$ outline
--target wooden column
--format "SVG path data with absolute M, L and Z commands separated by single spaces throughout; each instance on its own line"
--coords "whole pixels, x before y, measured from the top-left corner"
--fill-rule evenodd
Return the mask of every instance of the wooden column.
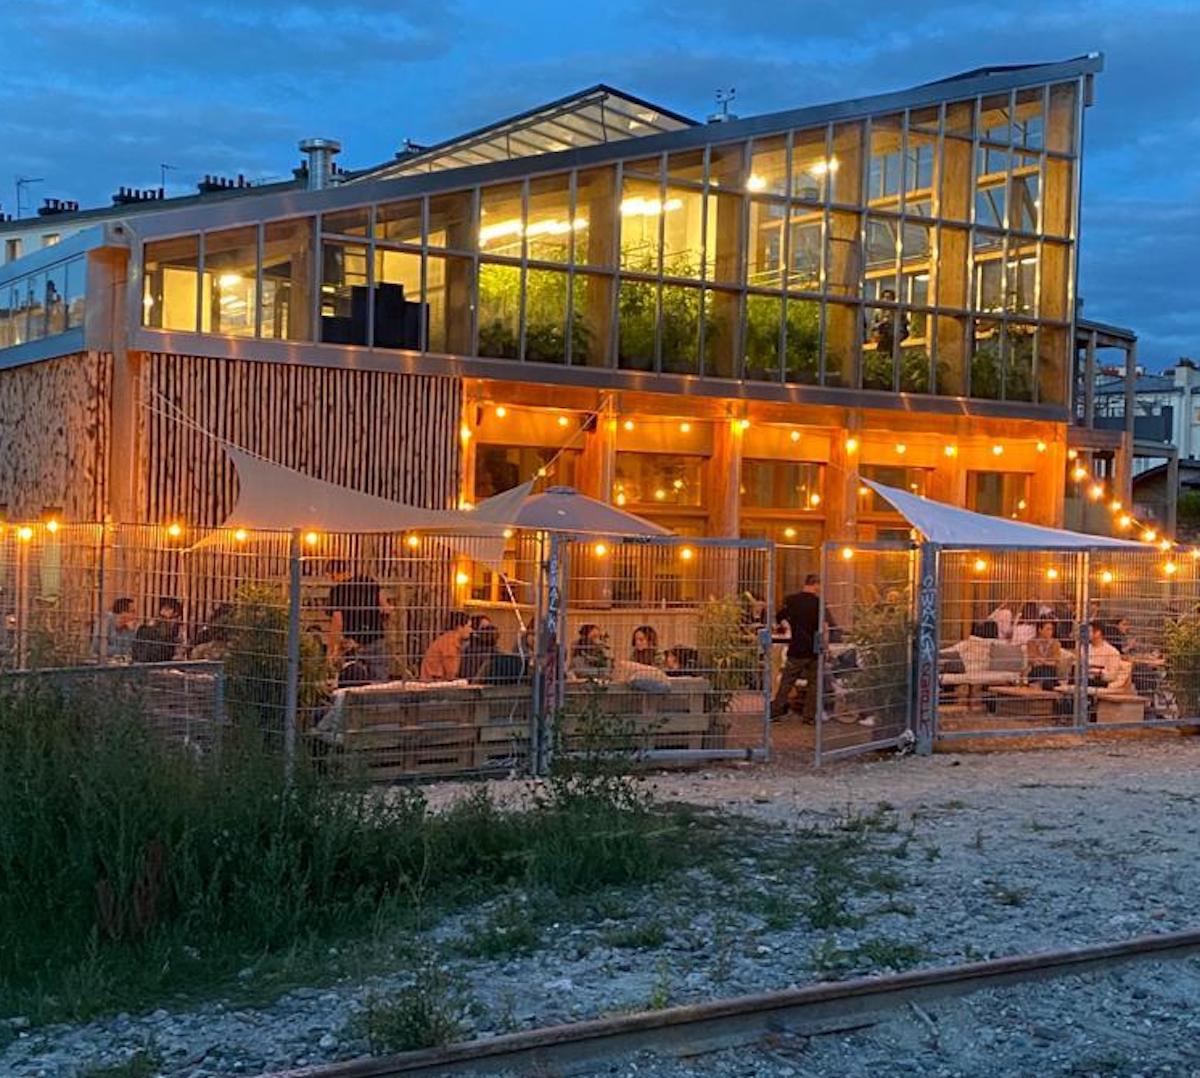
M 140 435 L 144 427 L 143 407 L 162 407 L 160 402 L 139 400 L 143 356 L 127 349 L 128 303 L 127 275 L 128 252 L 106 249 L 88 256 L 88 295 L 111 297 L 111 302 L 88 305 L 87 330 L 89 339 L 109 340 L 113 358 L 110 412 L 110 432 L 108 460 L 102 464 L 107 470 L 107 514 L 119 522 L 140 520 L 138 504 L 139 486 L 144 474 L 143 448 Z
M 853 539 L 857 537 L 857 524 L 859 473 L 858 469 L 861 450 L 861 416 L 857 411 L 847 411 L 842 430 L 834 430 L 831 435 L 829 459 L 824 486 L 825 512 L 825 539 L 829 541 Z M 855 438 L 859 445 L 854 453 L 847 449 L 848 438 Z
M 742 460 L 743 434 L 740 419 L 716 420 L 713 425 L 713 451 L 708 467 L 707 483 L 709 516 L 709 535 L 716 537 L 738 537 L 740 528 L 740 484 Z
M 576 468 L 576 487 L 582 493 L 606 502 L 612 501 L 615 469 L 616 435 L 616 415 L 610 404 L 606 403 L 597 416 L 593 428 L 582 436 L 582 449 Z

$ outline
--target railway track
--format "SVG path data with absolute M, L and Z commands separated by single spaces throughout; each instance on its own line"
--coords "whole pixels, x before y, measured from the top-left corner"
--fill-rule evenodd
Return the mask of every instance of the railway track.
M 665 1055 L 692 1055 L 752 1043 L 771 1033 L 811 1034 L 851 1029 L 870 1024 L 871 1016 L 906 1004 L 965 995 L 978 990 L 1107 969 L 1133 962 L 1181 958 L 1200 952 L 1200 929 L 1138 937 L 1125 941 L 1014 956 L 981 962 L 815 985 L 537 1029 L 392 1056 L 275 1072 L 263 1078 L 430 1078 L 434 1076 L 495 1075 L 502 1072 L 559 1077 L 586 1073 L 603 1062 L 624 1059 L 639 1051 L 652 1050 Z

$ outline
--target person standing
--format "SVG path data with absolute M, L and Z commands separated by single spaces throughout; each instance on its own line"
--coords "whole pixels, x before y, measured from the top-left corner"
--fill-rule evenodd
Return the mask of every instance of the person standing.
M 785 597 L 782 606 L 776 614 L 776 622 L 786 622 L 791 630 L 786 660 L 771 707 L 772 719 L 782 718 L 790 712 L 789 694 L 798 681 L 803 680 L 806 684 L 802 715 L 804 721 L 814 721 L 816 713 L 818 664 L 816 647 L 820 620 L 819 576 L 809 573 L 801 590 Z
M 385 619 L 391 607 L 379 583 L 367 574 L 352 575 L 345 561 L 330 562 L 330 573 L 335 583 L 330 591 L 328 605 L 329 619 L 328 653 L 334 660 L 359 662 L 372 682 L 387 681 L 389 674 L 384 627 Z

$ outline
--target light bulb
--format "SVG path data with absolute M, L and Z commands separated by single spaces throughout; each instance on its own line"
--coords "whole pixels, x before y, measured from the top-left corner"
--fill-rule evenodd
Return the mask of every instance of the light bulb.
M 1103 497 L 1104 491 L 1103 486 L 1099 484 L 1093 484 L 1089 490 L 1089 495 L 1092 500 L 1097 501 Z
M 792 442 L 798 442 L 801 436 L 799 430 L 792 430 L 790 433 L 790 438 Z
M 1059 571 L 1055 568 L 1051 567 L 1046 570 L 1046 579 L 1053 582 L 1059 578 Z
M 907 448 L 906 444 L 902 443 L 897 443 L 895 446 L 895 450 L 897 454 L 902 455 L 906 454 Z
M 1047 451 L 1047 444 L 1043 441 L 1039 440 L 1036 444 L 1036 451 L 1039 453 L 1043 453 Z
M 852 547 L 846 546 L 842 548 L 840 553 L 843 560 L 848 561 L 853 559 L 854 555 L 854 551 Z
M 321 538 L 318 533 L 314 531 L 308 531 L 304 536 L 305 543 L 310 546 L 316 546 Z
M 172 538 L 177 538 L 181 536 L 183 529 L 179 523 L 173 523 L 168 526 L 167 531 L 168 535 Z
M 1004 453 L 1004 447 L 999 444 L 994 444 L 992 447 L 992 451 L 993 455 L 999 456 Z
M 847 452 L 851 453 L 855 453 L 860 445 L 857 438 L 851 436 L 846 439 L 845 446 Z
M 791 539 L 795 538 L 797 533 L 795 528 L 789 526 L 784 529 L 784 534 L 785 538 Z
M 1078 451 L 1074 449 L 1070 449 L 1067 454 L 1067 459 L 1070 461 L 1075 461 L 1078 457 Z
M 241 543 L 245 542 L 248 536 L 247 530 L 239 528 L 234 533 L 234 538 L 236 542 Z
M 507 414 L 507 410 L 503 405 L 495 407 L 495 416 L 500 419 L 505 418 Z
M 593 547 L 593 552 L 596 557 L 604 557 L 608 552 L 608 548 L 606 544 L 602 542 L 596 542 Z
M 459 587 L 465 587 L 470 582 L 470 578 L 466 572 L 460 571 L 456 572 L 455 581 Z
M 1165 563 L 1163 568 L 1165 573 L 1169 576 L 1173 575 L 1177 572 L 1178 568 L 1175 562 L 1169 561 Z
M 635 430 L 635 424 L 632 419 L 628 419 L 624 421 L 623 427 L 626 432 Z
M 977 558 L 974 563 L 974 571 L 977 573 L 983 573 L 987 568 L 987 562 L 981 558 Z
M 1147 529 L 1143 531 L 1141 538 L 1144 542 L 1151 543 L 1157 539 L 1157 532 L 1153 529 Z
M 414 534 L 407 537 L 406 543 L 410 549 L 417 549 L 420 545 L 420 540 L 418 536 Z
M 685 546 L 680 549 L 679 553 L 682 560 L 687 561 L 693 560 L 694 552 L 693 548 Z
M 1100 580 L 1102 584 L 1108 585 L 1112 583 L 1114 579 L 1114 574 L 1108 570 L 1103 570 L 1100 575 Z
M 957 457 L 958 451 L 957 445 L 949 444 L 944 447 L 944 455 L 948 458 L 952 458 Z
M 685 434 L 690 433 L 691 429 L 691 424 L 685 421 L 680 423 L 679 428 L 680 432 Z
M 563 415 L 559 415 L 557 418 L 557 422 L 560 427 L 564 427 L 568 426 L 569 422 L 567 416 Z

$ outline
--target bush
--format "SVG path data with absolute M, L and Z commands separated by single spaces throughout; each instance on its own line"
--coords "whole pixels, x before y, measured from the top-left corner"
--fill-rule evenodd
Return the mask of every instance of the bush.
M 0 697 L 0 895 L 0 1013 L 81 1014 L 153 1000 L 169 989 L 194 988 L 202 973 L 216 985 L 261 956 L 289 954 L 306 943 L 403 927 L 427 906 L 442 908 L 518 886 L 570 894 L 648 878 L 679 862 L 676 822 L 663 818 L 620 776 L 561 773 L 551 781 L 528 811 L 501 811 L 480 791 L 443 812 L 431 813 L 419 791 L 371 791 L 327 784 L 302 770 L 291 783 L 257 736 L 206 757 L 150 734 L 137 716 L 31 689 Z

